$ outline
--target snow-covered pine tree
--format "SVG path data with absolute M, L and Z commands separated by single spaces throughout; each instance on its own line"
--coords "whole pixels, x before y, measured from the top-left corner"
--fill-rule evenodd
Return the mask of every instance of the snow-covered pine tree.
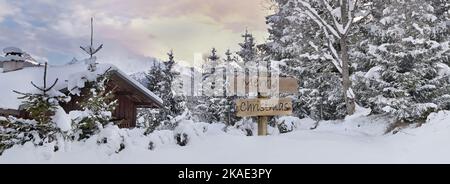
M 280 62 L 282 73 L 298 78 L 301 83 L 298 98 L 294 100 L 294 115 L 301 117 L 309 116 L 314 119 L 336 119 L 343 118 L 346 112 L 341 82 L 341 77 L 339 72 L 330 60 L 333 59 L 328 46 L 329 43 L 326 36 L 318 24 L 311 20 L 311 17 L 302 12 L 296 11 L 299 7 L 294 1 L 288 0 L 276 0 L 278 8 L 275 14 L 267 17 L 267 22 L 270 27 L 269 30 L 270 35 L 269 41 L 266 45 L 267 53 L 271 59 Z M 313 1 L 313 6 L 321 6 L 320 2 Z M 322 11 L 319 15 L 325 17 L 328 15 Z
M 53 118 L 59 106 L 59 102 L 64 102 L 68 99 L 64 94 L 60 93 L 53 89 L 59 80 L 57 79 L 49 86 L 47 86 L 47 62 L 44 69 L 44 80 L 41 87 L 32 82 L 30 83 L 40 92 L 36 93 L 25 93 L 13 91 L 23 96 L 18 98 L 23 100 L 22 106 L 23 106 L 28 114 L 28 116 L 31 120 L 18 119 L 13 117 L 7 118 L 0 120 L 0 156 L 3 150 L 13 146 L 15 144 L 24 144 L 25 142 L 32 141 L 36 145 L 41 145 L 55 141 L 58 137 L 62 136 L 63 131 L 62 131 Z M 55 146 L 55 151 L 58 149 Z
M 172 120 L 177 116 L 183 114 L 186 109 L 186 97 L 181 94 L 176 94 L 175 95 L 176 91 L 173 85 L 176 78 L 178 78 L 180 74 L 174 67 L 176 63 L 173 51 L 167 53 L 169 59 L 161 64 L 159 63 L 154 65 L 147 74 L 146 77 L 148 79 L 148 83 L 147 88 L 158 96 L 163 100 L 163 108 L 158 110 L 146 109 L 141 109 L 139 116 L 144 118 L 144 120 L 150 122 L 146 122 L 147 129 L 147 133 L 153 132 L 156 128 L 167 129 L 172 129 L 176 127 L 176 123 Z
M 240 48 L 241 47 L 240 51 L 237 52 L 237 56 L 238 54 L 246 64 L 248 62 L 250 61 L 254 61 L 257 54 L 256 46 L 255 45 L 255 41 L 253 35 L 248 32 L 248 30 L 246 30 L 244 34 L 242 36 L 244 39 L 245 40 L 241 43 L 239 43 Z
M 440 43 L 441 44 L 443 48 L 442 52 L 441 52 L 443 61 L 441 61 L 449 66 L 450 66 L 450 2 L 447 0 L 435 0 L 431 1 L 431 6 L 433 6 L 434 10 L 434 15 L 435 15 L 437 19 L 435 24 L 434 25 L 434 32 L 433 39 Z
M 114 99 L 114 95 L 112 90 L 107 91 L 107 84 L 110 79 L 110 71 L 108 70 L 101 75 L 94 81 L 87 83 L 85 89 L 87 89 L 86 94 L 89 98 L 83 101 L 77 102 L 83 110 L 80 114 L 80 117 L 74 120 L 75 131 L 77 139 L 80 140 L 88 138 L 95 134 L 99 133 L 101 129 L 108 124 L 112 123 L 113 118 L 112 113 L 115 109 L 118 103 L 117 99 Z
M 228 125 L 231 126 L 240 119 L 240 118 L 236 116 L 236 112 L 235 105 L 237 99 L 237 95 L 232 92 L 228 93 L 227 92 L 224 100 L 223 99 L 224 117 L 223 122 Z M 236 75 L 235 71 L 236 71 L 235 67 L 238 67 L 237 60 L 237 58 L 233 56 L 232 52 L 228 49 L 225 53 L 226 58 L 224 60 L 223 65 L 225 69 L 224 74 L 224 79 L 226 83 L 234 83 L 235 75 Z M 227 85 L 229 84 L 225 84 L 224 87 L 224 91 L 227 91 Z M 233 77 L 229 76 L 232 75 Z
M 151 91 L 155 93 L 156 95 L 161 96 L 161 92 L 158 90 L 161 88 L 160 83 L 161 78 L 163 74 L 163 68 L 162 68 L 160 63 L 159 62 L 155 62 L 153 65 L 153 66 L 148 72 L 146 76 L 145 76 L 148 82 L 147 84 L 147 88 Z
M 187 111 L 186 104 L 186 97 L 182 94 L 176 94 L 178 87 L 175 88 L 173 85 L 175 85 L 175 81 L 181 74 L 177 71 L 176 71 L 174 67 L 176 63 L 174 59 L 174 54 L 172 50 L 168 53 L 167 53 L 169 60 L 164 63 L 164 68 L 162 78 L 160 79 L 162 84 L 160 93 L 163 100 L 163 104 L 164 108 L 161 112 L 161 117 L 166 119 L 164 122 L 164 128 L 172 129 L 176 127 L 175 122 L 171 120 L 182 114 L 186 109 Z
M 370 46 L 370 39 L 372 39 L 374 28 L 376 28 L 378 23 L 383 17 L 383 11 L 389 4 L 389 2 L 381 1 L 373 1 L 371 6 L 370 13 L 365 20 L 355 25 L 355 30 L 353 33 L 352 37 L 355 41 L 351 44 L 350 49 L 350 60 L 353 61 L 352 66 L 354 73 L 352 77 L 353 83 L 353 87 L 356 96 L 358 100 L 358 104 L 366 108 L 370 107 L 369 99 L 373 97 L 373 95 L 377 93 L 376 89 L 372 87 L 374 82 L 366 79 L 366 75 L 368 71 L 369 71 L 378 64 L 376 60 L 372 54 L 370 54 L 371 50 Z
M 201 115 L 201 120 L 209 123 L 219 122 L 224 119 L 225 114 L 224 113 L 225 109 L 224 108 L 225 103 L 223 87 L 224 87 L 223 78 L 223 68 L 219 67 L 220 63 L 220 58 L 217 54 L 217 50 L 214 48 L 212 48 L 210 54 L 205 58 L 206 60 L 203 66 L 202 81 L 202 91 L 203 97 L 199 105 L 199 109 L 203 111 Z
M 369 43 L 370 53 L 375 59 L 378 64 L 365 75 L 375 84 L 372 85 L 379 94 L 370 99 L 374 113 L 387 113 L 396 118 L 399 122 L 413 122 L 423 120 L 432 112 L 443 108 L 442 104 L 448 104 L 449 84 L 448 76 L 439 75 L 441 69 L 440 65 L 444 59 L 440 53 L 445 49 L 436 39 L 434 29 L 438 19 L 435 15 L 435 8 L 431 5 L 431 1 L 427 1 L 411 0 L 412 1 L 391 1 L 383 11 L 382 17 L 372 29 Z
M 138 109 L 138 113 L 137 117 L 138 120 L 137 127 L 142 128 L 146 128 L 153 131 L 154 129 L 160 125 L 161 120 L 161 116 L 159 115 L 160 111 L 159 109 L 155 109 L 141 108 L 143 109 Z M 161 97 L 161 93 L 160 88 L 161 90 L 160 82 L 162 78 L 163 72 L 163 70 L 161 66 L 161 63 L 156 61 L 151 68 L 145 75 L 146 81 L 147 79 L 146 87 L 156 95 Z
M 364 0 L 359 1 L 349 0 L 332 1 L 324 0 L 320 1 L 314 0 L 289 0 L 286 4 L 294 6 L 292 10 L 300 14 L 306 15 L 310 18 L 309 21 L 318 25 L 318 29 L 314 30 L 317 32 L 322 32 L 324 40 L 327 42 L 326 47 L 328 50 L 326 55 L 329 60 L 341 74 L 342 91 L 346 105 L 347 116 L 354 113 L 356 105 L 355 95 L 351 87 L 350 72 L 349 45 L 350 47 L 351 38 L 350 34 L 354 29 L 356 24 L 365 19 L 370 11 L 371 4 L 370 1 Z

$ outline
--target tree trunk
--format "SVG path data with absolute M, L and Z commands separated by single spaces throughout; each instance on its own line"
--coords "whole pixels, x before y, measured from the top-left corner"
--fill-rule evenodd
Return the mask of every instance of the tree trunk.
M 347 115 L 353 115 L 355 111 L 355 101 L 354 97 L 350 97 L 348 94 L 351 87 L 351 83 L 349 75 L 349 62 L 348 49 L 345 36 L 340 40 L 341 50 L 342 67 L 342 74 L 343 90 L 347 111 Z
M 349 97 L 348 93 L 351 87 L 351 83 L 349 75 L 349 59 L 347 41 L 347 37 L 346 33 L 341 35 L 340 43 L 341 49 L 342 71 L 342 75 L 343 89 L 346 106 L 347 111 L 347 115 L 353 115 L 355 111 L 355 101 L 354 97 Z M 350 11 L 348 8 L 348 3 L 350 3 L 346 0 L 342 0 L 341 9 L 342 24 L 343 26 L 347 24 L 349 20 L 350 22 L 348 15 L 348 11 Z

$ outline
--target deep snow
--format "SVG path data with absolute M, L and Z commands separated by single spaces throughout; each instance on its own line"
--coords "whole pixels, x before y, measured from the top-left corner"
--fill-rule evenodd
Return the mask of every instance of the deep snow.
M 142 130 L 120 130 L 115 127 L 106 128 L 97 138 L 92 138 L 85 142 L 63 143 L 61 151 L 53 152 L 52 146 L 42 147 L 35 147 L 30 144 L 23 146 L 18 146 L 6 151 L 0 158 L 0 163 L 127 163 L 142 164 L 146 163 L 163 164 L 246 164 L 279 163 L 283 164 L 306 163 L 450 163 L 450 110 L 431 114 L 427 123 L 418 128 L 406 128 L 396 134 L 383 134 L 388 124 L 385 117 L 366 117 L 364 110 L 359 113 L 342 121 L 333 121 L 321 122 L 315 131 L 309 129 L 314 126 L 313 120 L 303 119 L 296 122 L 296 131 L 285 134 L 278 134 L 271 129 L 274 135 L 263 137 L 246 137 L 236 129 L 230 129 L 226 134 L 223 130 L 224 126 L 220 124 L 204 125 L 208 131 L 198 134 L 187 146 L 182 147 L 175 144 L 172 131 L 158 131 L 147 137 L 142 135 Z M 126 149 L 116 155 L 117 145 L 113 141 L 118 141 L 117 136 L 125 140 Z M 112 143 L 98 146 L 96 142 L 98 137 L 117 137 L 111 139 Z M 154 149 L 149 151 L 148 144 L 151 139 L 154 143 Z

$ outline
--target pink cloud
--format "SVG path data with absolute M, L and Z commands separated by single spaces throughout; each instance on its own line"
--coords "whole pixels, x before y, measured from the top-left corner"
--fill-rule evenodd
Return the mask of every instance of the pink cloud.
M 209 17 L 221 24 L 226 28 L 238 32 L 240 32 L 247 27 L 258 30 L 265 30 L 266 28 L 264 17 L 266 16 L 267 12 L 262 5 L 266 0 L 184 0 L 173 0 L 169 1 L 165 0 L 142 0 L 128 1 L 125 3 L 121 0 L 101 0 L 97 1 L 86 1 L 93 9 L 107 13 L 112 16 L 133 17 L 139 17 L 146 18 L 158 16 L 163 17 L 172 17 L 187 16 L 195 14 Z

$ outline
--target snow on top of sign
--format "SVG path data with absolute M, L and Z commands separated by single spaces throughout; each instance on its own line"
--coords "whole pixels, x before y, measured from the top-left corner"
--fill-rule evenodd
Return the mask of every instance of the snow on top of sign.
M 114 70 L 126 77 L 129 82 L 133 83 L 135 87 L 137 87 L 143 92 L 152 97 L 156 100 L 162 103 L 162 100 L 153 93 L 134 80 L 111 64 L 97 64 L 97 70 L 93 72 L 88 72 L 88 64 L 85 62 L 77 62 L 79 63 L 56 66 L 49 66 L 47 74 L 47 83 L 49 84 L 58 79 L 58 81 L 54 89 L 57 90 L 62 90 L 67 88 L 72 94 L 79 94 L 80 89 L 84 88 L 86 82 L 93 81 L 100 75 L 104 73 L 109 69 Z M 22 102 L 18 97 L 22 96 L 12 91 L 15 90 L 24 93 L 35 93 L 40 92 L 30 84 L 32 80 L 36 85 L 41 86 L 43 85 L 44 66 L 36 66 L 34 67 L 28 67 L 17 71 L 4 73 L 0 73 L 0 109 L 19 109 Z

